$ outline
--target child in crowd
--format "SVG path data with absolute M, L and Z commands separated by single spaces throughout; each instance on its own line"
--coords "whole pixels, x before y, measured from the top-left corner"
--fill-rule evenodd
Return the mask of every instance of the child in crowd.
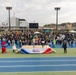
M 16 53 L 21 53 L 22 43 L 21 39 L 20 41 L 19 39 L 18 48 L 16 51 Z
M 18 50 L 21 50 L 22 46 L 22 41 L 20 40 L 19 39 Z
M 43 39 L 42 37 L 41 42 L 42 47 L 44 47 L 45 43 L 44 37 Z
M 35 36 L 32 40 L 33 43 L 33 47 L 35 47 L 35 40 L 36 42 Z

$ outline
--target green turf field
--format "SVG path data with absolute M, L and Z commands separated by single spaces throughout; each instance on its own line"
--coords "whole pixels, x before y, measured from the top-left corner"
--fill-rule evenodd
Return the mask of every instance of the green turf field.
M 14 57 L 19 58 L 31 58 L 44 57 L 66 57 L 64 56 L 70 57 L 74 56 L 75 58 L 76 54 L 76 48 L 70 48 L 66 49 L 68 50 L 67 54 L 64 54 L 64 52 L 62 48 L 54 48 L 56 51 L 56 53 L 48 54 L 17 54 L 12 52 L 12 50 L 7 49 L 7 53 L 6 54 L 2 54 L 0 49 L 0 58 L 16 58 Z M 20 73 L 0 73 L 0 75 L 76 75 L 76 72 L 37 72 L 33 73 L 35 72 L 25 73 L 27 72 L 23 73 L 22 72 Z
M 7 53 L 6 54 L 2 54 L 0 50 L 0 58 L 15 58 L 13 57 L 20 58 L 28 58 L 33 57 L 31 58 L 36 57 L 34 58 L 41 57 L 56 57 L 69 56 L 76 56 L 76 48 L 68 48 L 67 50 L 67 54 L 64 54 L 64 52 L 62 48 L 54 48 L 56 51 L 56 53 L 48 54 L 21 54 L 13 53 L 12 50 L 7 49 Z
M 41 72 L 43 73 L 39 72 L 41 73 L 37 72 L 35 73 L 0 73 L 0 75 L 76 75 L 76 72 Z

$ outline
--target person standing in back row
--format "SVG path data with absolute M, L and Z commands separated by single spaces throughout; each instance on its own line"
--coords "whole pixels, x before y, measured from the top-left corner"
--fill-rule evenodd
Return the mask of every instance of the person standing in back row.
M 67 53 L 67 41 L 65 40 L 63 40 L 63 43 L 64 53 Z

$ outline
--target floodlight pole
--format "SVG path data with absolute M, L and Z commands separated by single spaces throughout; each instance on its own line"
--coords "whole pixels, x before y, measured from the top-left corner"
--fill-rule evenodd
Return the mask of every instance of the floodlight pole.
M 8 10 L 9 18 L 9 32 L 11 30 L 11 26 L 10 19 L 10 10 L 13 8 L 11 7 L 6 7 L 6 10 Z
M 58 10 L 60 10 L 60 7 L 55 7 L 56 13 L 56 34 L 58 31 Z

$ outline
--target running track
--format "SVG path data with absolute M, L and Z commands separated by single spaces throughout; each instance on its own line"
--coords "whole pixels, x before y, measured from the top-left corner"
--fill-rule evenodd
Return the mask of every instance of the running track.
M 53 72 L 59 71 L 57 72 L 64 71 L 76 71 L 76 57 L 51 57 L 49 58 L 0 58 L 0 72 L 52 72 L 55 71 Z

